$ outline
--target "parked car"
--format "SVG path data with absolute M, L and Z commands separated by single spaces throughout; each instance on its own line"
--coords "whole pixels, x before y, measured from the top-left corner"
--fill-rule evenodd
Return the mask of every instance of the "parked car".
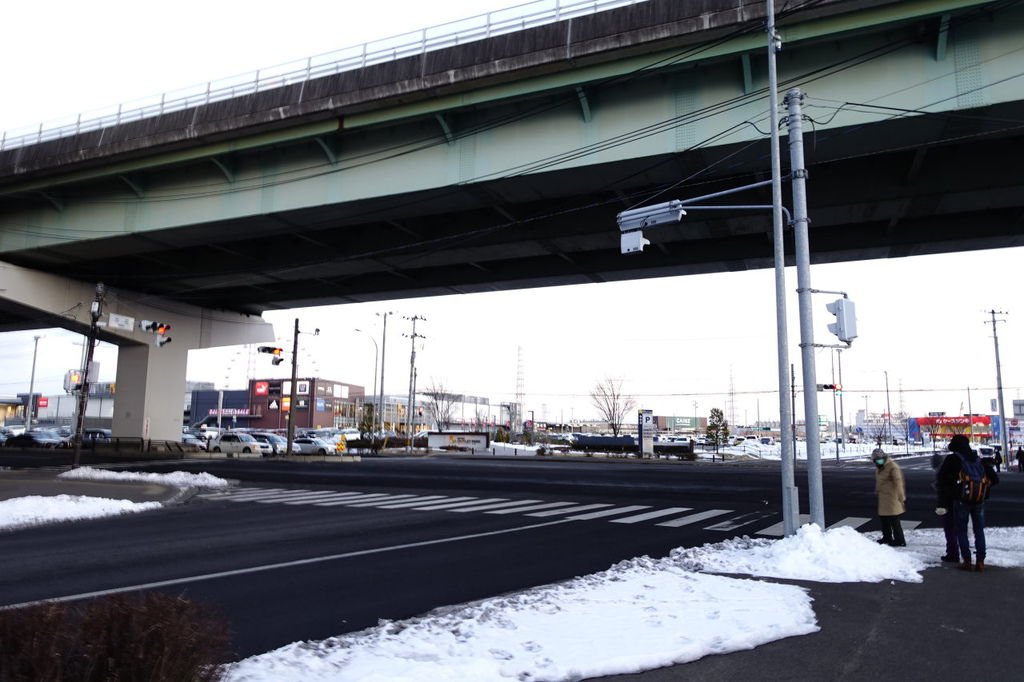
M 60 448 L 68 446 L 68 441 L 53 431 L 35 429 L 18 435 L 8 437 L 3 447 L 38 448 Z
M 251 435 L 243 432 L 226 432 L 210 440 L 208 448 L 210 451 L 218 453 L 238 454 L 263 453 L 265 448 Z
M 83 430 L 83 442 L 104 443 L 108 443 L 112 441 L 112 433 L 111 429 L 99 428 L 87 428 Z
M 335 449 L 333 445 L 319 438 L 311 437 L 298 437 L 293 440 L 293 444 L 292 451 L 296 454 L 314 454 L 325 455 L 329 453 L 333 453 Z
M 265 452 L 265 454 L 283 454 L 287 446 L 287 439 L 277 434 L 266 432 L 252 432 L 251 434 L 257 441 L 270 447 L 270 452 Z
M 206 440 L 199 437 L 189 432 L 182 433 L 181 441 L 183 445 L 193 446 L 200 450 L 206 450 L 207 443 Z

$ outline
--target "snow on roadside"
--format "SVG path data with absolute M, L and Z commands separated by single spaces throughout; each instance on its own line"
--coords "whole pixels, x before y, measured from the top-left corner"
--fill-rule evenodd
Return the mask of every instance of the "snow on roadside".
M 67 480 L 93 480 L 117 482 L 141 482 L 166 485 L 182 488 L 194 487 L 209 488 L 226 488 L 231 485 L 229 481 L 204 472 L 199 474 L 195 474 L 177 471 L 166 474 L 120 471 L 112 471 L 87 467 L 82 467 L 61 473 L 56 477 Z
M 0 501 L 0 530 L 11 530 L 46 523 L 93 518 L 145 511 L 162 507 L 159 502 L 136 503 L 125 500 L 63 494 L 54 496 L 29 496 Z

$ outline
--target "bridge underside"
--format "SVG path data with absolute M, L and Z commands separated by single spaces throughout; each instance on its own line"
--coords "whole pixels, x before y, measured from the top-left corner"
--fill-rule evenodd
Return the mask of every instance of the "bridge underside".
M 688 198 L 768 178 L 767 143 L 725 147 L 444 187 L 434 190 L 165 230 L 6 253 L 3 259 L 17 265 L 209 308 L 251 313 L 280 308 L 762 268 L 772 266 L 770 213 L 737 211 L 691 212 L 679 225 L 648 230 L 652 244 L 643 255 L 620 256 L 615 214 L 691 176 L 656 199 Z M 807 133 L 812 262 L 821 263 L 1024 245 L 1024 175 L 1018 169 L 1024 150 L 1024 102 L 972 110 Z M 767 188 L 713 203 L 770 204 Z M 0 325 L 18 328 L 18 310 L 0 307 Z

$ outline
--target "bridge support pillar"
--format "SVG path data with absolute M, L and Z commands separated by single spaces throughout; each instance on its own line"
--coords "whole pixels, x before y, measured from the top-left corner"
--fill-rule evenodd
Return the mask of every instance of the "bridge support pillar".
M 112 426 L 113 433 L 119 436 L 159 440 L 180 441 L 186 383 L 187 347 L 175 347 L 173 343 L 159 348 L 154 345 L 121 345 L 118 350 L 115 405 Z

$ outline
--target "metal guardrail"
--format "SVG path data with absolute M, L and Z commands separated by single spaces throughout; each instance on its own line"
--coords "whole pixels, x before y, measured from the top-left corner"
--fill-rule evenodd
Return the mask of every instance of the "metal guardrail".
M 39 143 L 238 97 L 441 49 L 486 39 L 491 37 L 642 2 L 648 0 L 536 0 L 523 4 L 447 23 L 293 61 L 226 78 L 120 104 L 116 106 L 41 123 L 37 127 L 16 129 L 0 133 L 0 151 Z

